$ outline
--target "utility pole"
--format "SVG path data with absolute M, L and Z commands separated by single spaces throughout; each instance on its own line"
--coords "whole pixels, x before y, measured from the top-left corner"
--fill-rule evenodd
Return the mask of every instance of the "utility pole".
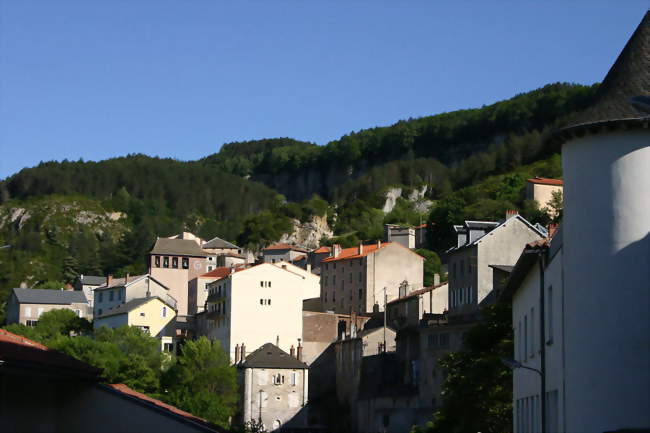
M 386 287 L 384 287 L 384 310 L 383 337 L 383 351 L 386 352 L 386 332 L 387 312 L 387 298 Z

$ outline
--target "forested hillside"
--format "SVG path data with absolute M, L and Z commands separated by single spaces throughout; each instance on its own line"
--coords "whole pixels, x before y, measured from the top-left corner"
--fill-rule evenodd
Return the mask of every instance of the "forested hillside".
M 522 191 L 526 176 L 561 176 L 559 160 L 543 143 L 542 137 L 589 103 L 597 86 L 555 84 L 484 107 L 401 121 L 393 125 L 354 132 L 324 146 L 283 138 L 224 144 L 219 152 L 198 161 L 187 162 L 133 155 L 98 162 L 70 161 L 44 163 L 24 170 L 0 182 L 0 246 L 11 245 L 0 250 L 0 288 L 26 282 L 31 285 L 51 281 L 66 282 L 74 273 L 145 272 L 144 257 L 157 236 L 168 236 L 186 229 L 207 238 L 217 235 L 254 249 L 267 245 L 292 228 L 291 218 L 306 221 L 314 215 L 327 215 L 338 241 L 349 245 L 381 237 L 383 223 L 417 224 L 428 220 L 435 223 L 430 234 L 431 250 L 446 250 L 450 225 L 464 218 L 499 218 L 506 209 L 518 208 L 534 219 L 543 218 L 531 203 L 524 203 Z M 398 186 L 402 193 L 391 212 L 382 212 L 387 189 Z M 425 191 L 418 206 L 409 196 L 415 191 Z M 85 218 L 89 212 L 105 224 L 98 226 Z

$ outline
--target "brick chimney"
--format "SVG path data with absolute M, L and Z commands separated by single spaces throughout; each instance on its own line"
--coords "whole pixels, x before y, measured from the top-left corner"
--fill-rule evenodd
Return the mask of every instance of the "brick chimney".
M 295 357 L 295 349 L 293 345 L 291 345 L 290 350 L 290 355 L 291 357 Z
M 235 358 L 234 363 L 237 364 L 239 363 L 240 348 L 238 343 L 237 345 L 236 343 L 235 350 Z
M 506 210 L 506 216 L 505 214 L 506 220 L 507 220 L 512 217 L 519 214 L 517 210 Z
M 298 341 L 297 354 L 297 359 L 300 361 L 302 361 L 302 352 L 303 348 L 301 344 L 301 340 L 299 337 Z
M 358 255 L 362 255 L 363 253 L 364 247 L 363 249 L 363 245 L 361 242 L 358 247 Z
M 246 352 L 245 348 L 246 348 L 244 343 L 242 343 L 240 349 L 240 362 L 244 362 L 246 356 Z
M 125 278 L 125 286 L 128 283 L 130 274 L 128 273 L 126 273 Z
M 107 287 L 110 287 L 112 285 L 113 281 L 113 276 L 112 274 L 108 274 L 106 278 L 106 283 Z
M 340 244 L 334 244 L 332 247 L 332 254 L 334 258 L 338 257 L 339 256 L 341 252 L 341 248 Z

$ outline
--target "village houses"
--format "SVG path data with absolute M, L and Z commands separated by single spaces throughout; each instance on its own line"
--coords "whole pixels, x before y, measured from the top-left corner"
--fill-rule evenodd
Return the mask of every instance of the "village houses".
M 18 323 L 28 326 L 36 326 L 36 325 L 42 313 L 58 309 L 68 309 L 74 312 L 80 317 L 92 320 L 92 311 L 89 307 L 89 304 L 83 292 L 79 291 L 65 290 L 32 289 L 20 288 L 14 288 L 8 300 L 6 310 L 7 314 L 6 319 L 7 324 Z

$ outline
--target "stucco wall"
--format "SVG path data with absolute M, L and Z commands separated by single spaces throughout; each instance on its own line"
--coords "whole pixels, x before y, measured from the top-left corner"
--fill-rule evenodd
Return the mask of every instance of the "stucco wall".
M 304 407 L 307 403 L 309 378 L 308 369 L 284 369 L 240 368 L 238 372 L 240 379 L 240 391 L 243 403 L 242 422 L 261 419 L 267 431 L 273 431 L 277 425 L 282 426 L 289 424 L 295 427 L 306 425 L 307 419 Z M 273 383 L 273 375 L 284 376 L 284 383 L 278 385 Z M 295 378 L 292 384 L 292 374 Z
M 562 148 L 563 170 L 565 175 L 563 231 L 564 239 L 566 383 L 566 427 L 568 431 L 601 431 L 650 426 L 650 346 L 647 339 L 650 326 L 650 194 L 650 131 L 619 131 L 588 136 L 567 142 Z
M 194 278 L 207 272 L 207 266 L 208 260 L 204 257 L 188 257 L 189 265 L 188 269 L 182 269 L 182 260 L 183 256 L 178 256 L 179 262 L 179 268 L 171 268 L 155 267 L 154 256 L 150 256 L 150 272 L 153 278 L 159 281 L 164 285 L 169 288 L 169 294 L 178 301 L 178 315 L 188 315 L 188 282 Z M 171 262 L 172 256 L 169 256 Z
M 151 300 L 128 313 L 128 324 L 132 326 L 144 326 L 149 327 L 150 335 L 159 338 L 164 335 L 171 336 L 169 326 L 173 322 L 176 315 L 175 311 L 157 298 L 152 298 Z M 163 316 L 163 307 L 167 315 Z
M 7 317 L 7 323 L 13 323 L 17 322 L 25 325 L 28 320 L 38 320 L 41 314 L 50 311 L 58 309 L 69 309 L 73 311 L 79 310 L 80 314 L 80 317 L 92 320 L 92 315 L 90 318 L 87 313 L 87 304 L 75 303 L 69 305 L 53 304 L 16 304 L 10 308 L 15 312 L 12 315 Z M 16 321 L 15 313 L 16 309 L 18 312 L 18 316 Z

